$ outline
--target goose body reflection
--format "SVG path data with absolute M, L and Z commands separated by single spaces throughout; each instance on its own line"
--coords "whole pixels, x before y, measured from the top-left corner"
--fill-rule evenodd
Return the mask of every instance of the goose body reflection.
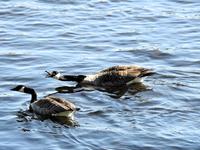
M 56 87 L 55 90 L 59 93 L 74 93 L 84 91 L 92 91 L 97 90 L 103 92 L 104 92 L 109 96 L 113 98 L 119 98 L 126 94 L 127 92 L 131 95 L 134 95 L 140 92 L 144 91 L 151 90 L 149 87 L 141 83 L 134 83 L 128 86 L 127 85 L 123 86 L 116 86 L 101 88 L 103 87 L 89 86 L 64 86 Z

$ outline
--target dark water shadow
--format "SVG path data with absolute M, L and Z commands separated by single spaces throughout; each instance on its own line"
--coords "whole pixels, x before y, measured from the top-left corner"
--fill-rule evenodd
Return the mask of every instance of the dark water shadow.
M 75 127 L 79 126 L 78 122 L 75 120 L 74 119 L 73 115 L 72 118 L 60 116 L 53 117 L 51 116 L 44 116 L 38 115 L 34 113 L 32 113 L 28 110 L 21 110 L 16 113 L 17 118 L 16 121 L 19 122 L 31 122 L 33 120 L 39 120 L 41 121 L 50 120 L 55 123 L 62 125 L 66 127 Z M 28 130 L 27 128 L 26 130 Z
M 126 94 L 127 92 L 132 95 L 134 95 L 140 92 L 144 91 L 149 90 L 148 87 L 141 83 L 135 83 L 130 85 L 114 86 L 104 87 L 88 86 L 83 86 L 79 85 L 75 86 L 65 86 L 57 87 L 54 89 L 58 92 L 56 93 L 75 93 L 85 91 L 92 91 L 96 90 L 107 93 L 105 94 L 111 97 L 117 99 L 119 98 Z

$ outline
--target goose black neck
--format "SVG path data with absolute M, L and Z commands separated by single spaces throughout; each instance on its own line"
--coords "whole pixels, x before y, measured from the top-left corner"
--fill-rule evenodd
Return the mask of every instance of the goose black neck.
M 30 88 L 25 88 L 24 91 L 25 93 L 30 94 L 31 94 L 31 99 L 30 103 L 32 103 L 37 100 L 37 95 L 34 89 Z
M 78 76 L 72 75 L 63 75 L 61 78 L 61 80 L 66 81 L 75 81 L 79 83 L 83 81 L 86 76 L 84 75 L 76 75 Z
M 35 93 L 30 94 L 32 95 L 31 100 L 30 104 L 31 103 L 32 103 L 37 100 L 37 94 Z

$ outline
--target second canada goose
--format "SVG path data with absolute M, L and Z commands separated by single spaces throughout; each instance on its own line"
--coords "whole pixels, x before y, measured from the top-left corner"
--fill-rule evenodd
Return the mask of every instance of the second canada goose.
M 104 86 L 102 87 L 110 86 L 114 86 L 129 85 L 133 83 L 135 83 L 142 82 L 142 78 L 153 74 L 155 73 L 151 70 L 153 69 L 149 69 L 134 65 L 131 65 L 127 66 L 114 66 L 101 71 L 91 75 L 61 75 L 59 72 L 55 71 L 50 72 L 46 71 L 48 73 L 47 77 L 52 77 L 59 80 L 64 81 L 74 81 L 79 82 L 77 83 L 81 85 L 85 85 Z
M 30 111 L 42 116 L 56 117 L 57 116 L 62 116 L 71 118 L 72 117 L 73 119 L 73 113 L 77 110 L 79 110 L 79 108 L 75 108 L 77 107 L 72 103 L 66 100 L 56 97 L 51 96 L 47 96 L 39 100 L 37 100 L 37 95 L 34 89 L 27 87 L 23 85 L 19 85 L 14 88 L 10 90 L 22 92 L 24 93 L 31 94 L 32 97 L 30 103 L 29 109 Z

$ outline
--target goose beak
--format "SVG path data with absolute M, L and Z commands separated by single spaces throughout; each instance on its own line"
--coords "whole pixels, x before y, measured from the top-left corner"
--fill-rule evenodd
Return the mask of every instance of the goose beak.
M 53 72 L 44 71 L 47 73 L 46 77 L 53 77 L 57 75 L 59 73 L 56 71 L 51 71 Z
M 16 91 L 16 88 L 11 88 L 13 89 L 9 89 L 12 91 Z
M 51 77 L 51 73 L 47 71 L 44 71 L 47 73 L 46 78 L 47 78 Z

